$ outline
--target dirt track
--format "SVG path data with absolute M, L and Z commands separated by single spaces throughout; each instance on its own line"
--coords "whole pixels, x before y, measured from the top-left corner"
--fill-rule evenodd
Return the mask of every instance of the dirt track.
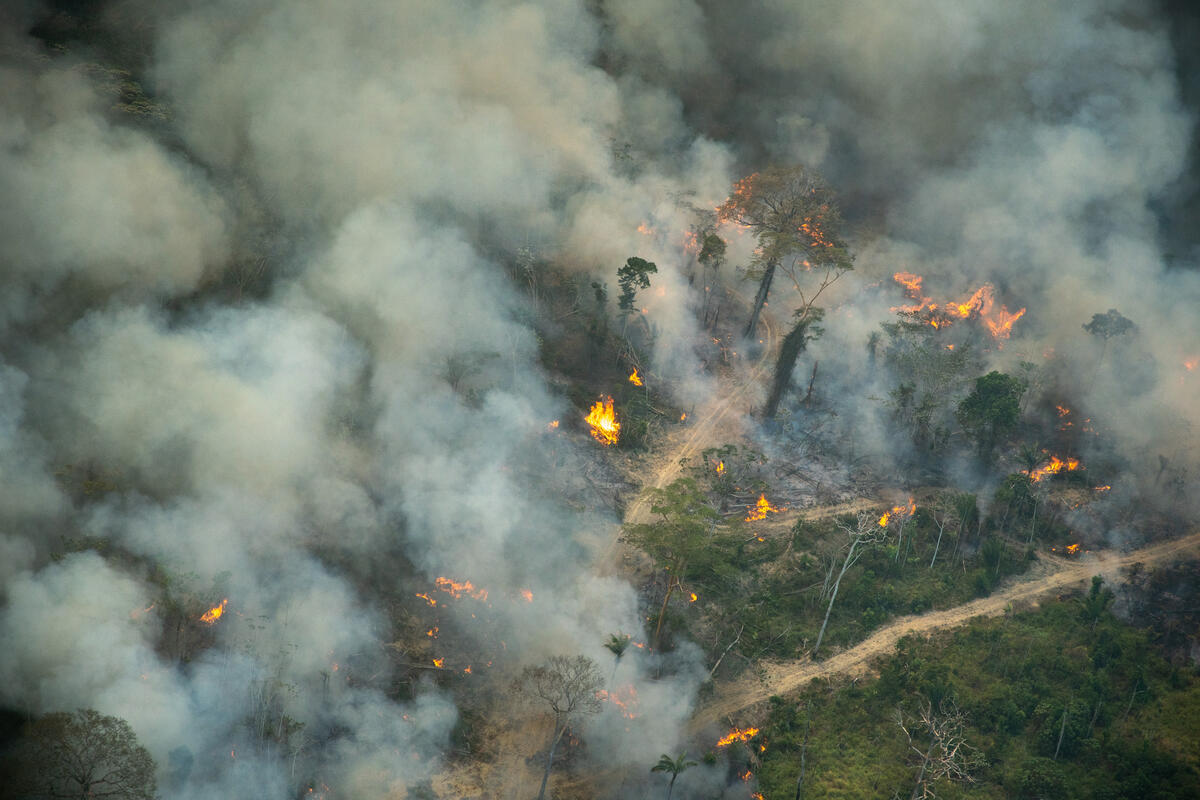
M 1031 580 L 1016 582 L 987 597 L 945 610 L 901 618 L 878 630 L 860 644 L 818 662 L 807 659 L 791 662 L 766 664 L 766 680 L 733 684 L 721 691 L 715 701 L 699 709 L 693 718 L 691 728 L 693 732 L 776 695 L 782 695 L 799 688 L 814 678 L 838 674 L 852 675 L 865 673 L 873 659 L 891 652 L 900 638 L 911 633 L 929 634 L 935 631 L 959 626 L 978 616 L 995 616 L 1003 613 L 1008 606 L 1032 601 L 1039 597 L 1088 581 L 1093 575 L 1103 573 L 1113 575 L 1120 569 L 1138 562 L 1151 566 L 1168 562 L 1190 551 L 1200 550 L 1200 532 L 1187 537 L 1157 544 L 1119 556 L 1105 554 L 1089 555 L 1074 562 L 1050 557 L 1042 562 L 1043 574 Z

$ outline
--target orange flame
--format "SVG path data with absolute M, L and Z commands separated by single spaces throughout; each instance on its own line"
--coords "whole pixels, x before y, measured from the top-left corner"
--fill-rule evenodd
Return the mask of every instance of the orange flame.
M 683 413 L 680 418 L 680 422 L 684 422 L 686 420 L 687 414 Z
M 521 589 L 520 594 L 525 601 L 531 603 L 533 602 L 533 594 L 531 590 L 527 589 Z
M 437 601 L 429 596 L 425 593 L 416 593 L 415 596 L 424 600 L 431 606 L 437 606 Z
M 735 728 L 723 737 L 716 743 L 716 747 L 725 747 L 736 741 L 741 742 L 747 742 L 759 733 L 759 729 L 751 727 L 746 729 Z
M 894 516 L 905 518 L 912 516 L 915 512 L 915 499 L 911 497 L 906 505 L 895 506 L 889 511 L 884 513 L 879 519 L 878 523 L 880 527 L 886 527 Z
M 722 459 L 722 461 L 719 461 L 715 469 L 716 473 L 719 475 L 724 473 L 726 469 Z
M 465 595 L 481 601 L 486 601 L 488 597 L 488 591 L 485 589 L 477 589 L 469 580 L 461 583 L 452 580 L 444 577 L 439 577 L 435 579 L 435 584 L 438 589 L 449 594 L 456 599 L 460 598 Z
M 433 638 L 437 638 L 440 629 L 436 626 L 434 626 L 426 632 L 426 636 Z
M 1066 550 L 1068 554 L 1073 555 L 1077 554 L 1080 548 L 1080 544 L 1076 543 L 1067 546 Z
M 765 494 L 760 494 L 760 498 L 758 499 L 754 508 L 750 509 L 745 521 L 757 521 L 765 519 L 768 512 L 773 513 L 779 513 L 782 509 L 771 506 L 765 497 Z
M 747 769 L 745 772 L 740 775 L 740 777 L 743 782 L 747 782 L 751 780 L 753 776 L 752 770 Z
M 898 272 L 893 275 L 894 280 L 904 286 L 907 294 L 914 299 L 920 298 L 922 289 L 923 277 L 912 273 L 904 272 Z
M 1103 493 L 1112 489 L 1111 485 L 1103 485 L 1094 487 L 1093 488 L 1094 491 Z
M 654 229 L 644 222 L 643 222 L 638 225 L 637 231 L 641 234 L 647 236 L 654 234 Z
M 620 424 L 616 418 L 613 403 L 613 399 L 610 395 L 606 401 L 597 401 L 592 407 L 585 420 L 591 428 L 591 434 L 597 441 L 606 446 L 617 443 L 619 438 Z
M 1038 468 L 1031 471 L 1022 471 L 1022 473 L 1027 475 L 1035 482 L 1039 482 L 1048 475 L 1056 475 L 1063 471 L 1074 471 L 1080 468 L 1080 461 L 1076 458 L 1067 458 L 1065 461 L 1057 456 L 1052 456 L 1050 462 L 1043 467 Z
M 1071 413 L 1071 410 L 1061 405 L 1055 405 L 1057 412 L 1060 417 L 1064 417 Z
M 640 387 L 644 385 L 642 380 L 638 374 L 636 367 L 633 372 L 629 377 L 628 380 L 636 386 Z
M 692 592 L 690 594 L 690 602 L 694 603 L 698 600 L 698 596 L 696 593 Z
M 206 624 L 211 625 L 216 623 L 224 613 L 228 602 L 227 597 L 217 605 L 211 608 L 200 617 L 200 621 Z
M 638 703 L 637 691 L 631 684 L 610 692 L 603 690 L 598 690 L 595 695 L 600 701 L 612 703 L 619 711 L 622 717 L 629 719 L 637 718 L 636 710 Z
M 559 420 L 553 420 L 547 425 L 548 430 L 554 430 L 558 428 L 560 423 Z
M 1013 324 L 1025 314 L 1027 308 L 1023 307 L 1014 313 L 1010 313 L 1005 305 L 1002 305 L 999 311 L 995 312 L 993 316 L 983 318 L 993 338 L 1004 339 L 1009 338 Z
M 1187 371 L 1194 371 L 1199 364 L 1200 366 L 1200 357 L 1192 357 L 1184 360 L 1183 365 Z
M 432 662 L 436 668 L 441 669 L 444 663 L 444 657 L 439 659 L 433 659 Z

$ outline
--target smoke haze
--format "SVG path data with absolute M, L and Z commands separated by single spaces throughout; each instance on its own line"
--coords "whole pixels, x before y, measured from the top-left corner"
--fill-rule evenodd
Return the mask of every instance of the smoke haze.
M 5 19 L 0 60 L 0 424 L 0 703 L 26 714 L 88 706 L 129 720 L 158 763 L 164 797 L 287 797 L 301 781 L 320 780 L 344 796 L 399 796 L 441 770 L 458 716 L 452 691 L 419 679 L 399 689 L 391 646 L 402 614 L 374 597 L 428 593 L 441 604 L 411 624 L 453 628 L 463 653 L 488 654 L 509 671 L 556 653 L 585 653 L 610 669 L 602 641 L 618 630 L 645 640 L 636 589 L 593 570 L 619 518 L 590 480 L 596 455 L 587 440 L 546 432 L 547 423 L 576 413 L 540 366 L 535 304 L 508 272 L 522 247 L 584 280 L 608 280 L 635 253 L 659 264 L 646 313 L 658 331 L 652 369 L 686 407 L 714 391 L 696 353 L 698 293 L 682 243 L 699 209 L 714 209 L 738 177 L 772 163 L 807 163 L 829 178 L 852 225 L 856 269 L 827 299 L 826 337 L 811 346 L 860 450 L 882 461 L 893 449 L 879 379 L 864 365 L 866 339 L 903 299 L 890 274 L 917 271 L 937 296 L 958 297 L 989 281 L 1008 308 L 1028 307 L 1009 341 L 981 356 L 996 369 L 1036 363 L 1045 397 L 1078 403 L 1105 433 L 1096 454 L 1120 452 L 1132 467 L 1129 495 L 1156 487 L 1160 456 L 1194 479 L 1200 374 L 1183 363 L 1200 355 L 1200 272 L 1185 258 L 1167 262 L 1161 205 L 1192 185 L 1193 111 L 1185 106 L 1167 17 L 1143 2 L 808 2 L 352 0 L 219 0 L 215 2 L 93 4 L 100 52 L 54 51 L 28 32 L 56 11 L 31 5 Z M 610 708 L 589 724 L 589 757 L 604 767 L 645 773 L 647 753 L 676 752 L 707 665 L 687 643 L 664 659 L 631 652 L 616 669 L 612 685 L 637 687 L 637 725 Z M 151 113 L 134 115 L 115 102 L 112 78 L 89 68 L 105 51 L 136 55 Z M 1112 307 L 1139 325 L 1137 333 L 1102 349 L 1081 325 Z M 439 575 L 488 589 L 488 600 L 453 600 L 431 588 Z M 304 725 L 294 737 L 256 738 L 246 715 Z M 730 264 L 746 264 L 753 244 L 731 231 Z M 208 628 L 195 617 L 227 596 L 227 618 Z M 771 303 L 788 309 L 789 289 L 778 283 Z M 704 769 L 687 781 L 721 783 Z

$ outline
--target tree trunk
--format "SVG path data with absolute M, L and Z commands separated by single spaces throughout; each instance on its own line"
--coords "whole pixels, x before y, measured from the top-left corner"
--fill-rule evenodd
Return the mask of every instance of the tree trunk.
M 840 587 L 840 583 L 850 564 L 853 556 L 854 551 L 858 543 L 857 540 L 852 542 L 848 553 L 838 577 L 834 585 L 827 611 L 815 645 L 811 656 L 815 660 L 824 636 L 830 615 L 833 606 Z
M 1052 760 L 1056 761 L 1059 755 L 1063 738 L 1064 738 L 1068 712 L 1066 708 L 1064 708 L 1062 723 L 1060 729 L 1060 735 L 1056 747 L 1055 753 Z
M 811 715 L 806 722 L 806 727 L 804 739 L 802 743 L 800 758 L 800 770 L 796 786 L 794 800 L 803 800 L 803 787 L 805 775 L 806 761 L 806 751 L 811 721 Z
M 563 723 L 556 723 L 556 732 L 551 743 L 547 759 L 545 770 L 537 800 L 544 800 L 546 790 L 549 776 L 551 771 L 553 759 L 556 747 L 566 729 L 566 725 L 564 721 Z
M 910 796 L 910 800 L 918 800 L 919 794 L 921 789 L 930 759 L 927 754 L 924 759 L 917 777 L 917 780 L 912 793 Z
M 670 800 L 672 793 L 674 784 L 678 776 L 678 773 L 674 773 L 669 783 L 668 790 L 667 800 Z
M 757 292 L 749 322 L 744 335 L 748 339 L 753 339 L 755 333 L 760 312 L 768 297 L 770 287 L 777 265 L 775 260 L 771 260 L 767 264 Z
M 933 556 L 930 563 L 930 569 L 932 569 L 936 560 L 940 547 L 945 525 L 939 526 L 939 533 Z
M 800 317 L 784 339 L 781 345 L 770 392 L 763 411 L 763 419 L 768 420 L 774 417 L 783 396 L 791 384 L 791 379 L 799 354 L 805 350 L 808 339 L 807 331 L 812 319 L 805 313 Z

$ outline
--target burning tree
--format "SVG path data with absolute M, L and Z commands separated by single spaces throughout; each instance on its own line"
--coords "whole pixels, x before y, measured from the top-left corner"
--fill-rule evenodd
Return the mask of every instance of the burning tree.
M 787 168 L 774 168 L 748 176 L 735 185 L 733 194 L 718 209 L 718 219 L 752 230 L 757 240 L 758 248 L 753 271 L 762 274 L 745 334 L 748 339 L 754 336 L 760 313 L 767 300 L 776 271 L 782 269 L 791 279 L 800 296 L 800 305 L 794 314 L 795 322 L 782 347 L 771 395 L 764 409 L 764 418 L 772 418 L 788 385 L 796 359 L 816 330 L 811 327 L 820 318 L 814 318 L 815 302 L 823 291 L 852 267 L 852 258 L 839 236 L 841 218 L 831 190 L 821 177 L 801 165 Z M 815 289 L 804 292 L 800 272 L 821 274 Z
M 553 716 L 554 726 L 549 744 L 545 770 L 537 800 L 544 799 L 556 747 L 573 719 L 584 714 L 594 714 L 601 710 L 601 702 L 597 693 L 602 689 L 603 679 L 598 667 L 592 659 L 582 655 L 573 656 L 552 656 L 544 665 L 525 667 L 515 687 L 535 701 L 543 702 Z
M 147 749 L 140 745 L 132 728 L 125 720 L 101 714 L 92 709 L 82 709 L 71 713 L 61 712 L 46 714 L 27 727 L 24 738 L 15 749 L 16 772 L 13 777 L 17 796 L 33 798 L 111 798 L 115 800 L 155 800 L 155 764 Z
M 982 754 L 966 742 L 964 732 L 966 718 L 950 699 L 943 699 L 935 713 L 929 700 L 924 701 L 916 718 L 907 719 L 901 710 L 896 711 L 896 722 L 906 736 L 910 749 L 920 758 L 920 766 L 910 800 L 916 800 L 935 797 L 934 784 L 937 780 L 946 779 L 967 783 L 975 782 L 971 772 L 987 764 Z
M 860 558 L 867 548 L 884 541 L 887 535 L 887 525 L 880 525 L 878 519 L 868 512 L 860 511 L 852 525 L 839 520 L 837 525 L 849 538 L 842 567 L 833 586 L 828 606 L 817 640 L 812 652 L 812 658 L 816 658 L 824 636 L 831 612 L 837 596 L 841 581 L 849 568 Z

